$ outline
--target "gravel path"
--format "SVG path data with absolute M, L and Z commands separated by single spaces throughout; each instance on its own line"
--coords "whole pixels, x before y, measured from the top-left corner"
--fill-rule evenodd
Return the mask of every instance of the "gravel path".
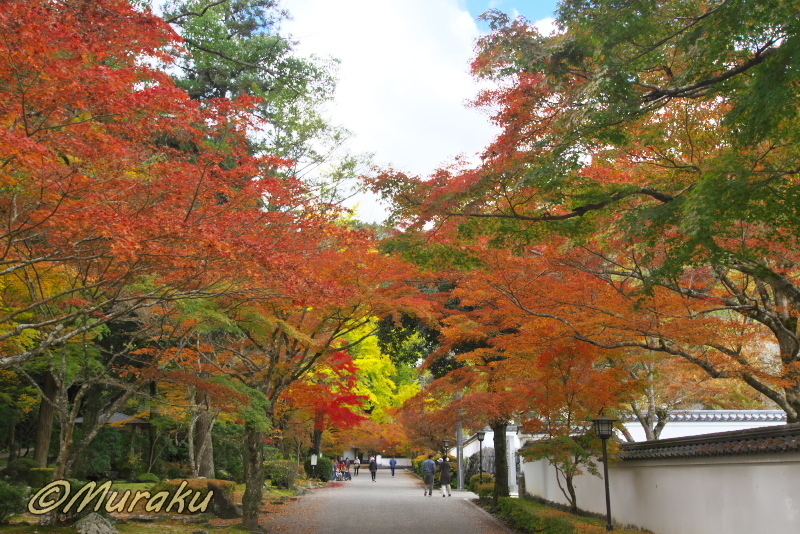
M 506 534 L 512 532 L 470 501 L 476 497 L 474 493 L 463 491 L 454 491 L 451 497 L 442 498 L 440 490 L 435 490 L 433 497 L 423 496 L 424 488 L 421 481 L 407 470 L 398 470 L 393 478 L 388 470 L 380 470 L 377 474 L 377 480 L 373 482 L 368 471 L 362 469 L 360 474 L 351 481 L 337 483 L 332 487 L 316 489 L 298 500 L 281 506 L 274 513 L 266 514 L 261 524 L 269 531 L 285 534 L 407 534 L 448 533 L 469 534 Z

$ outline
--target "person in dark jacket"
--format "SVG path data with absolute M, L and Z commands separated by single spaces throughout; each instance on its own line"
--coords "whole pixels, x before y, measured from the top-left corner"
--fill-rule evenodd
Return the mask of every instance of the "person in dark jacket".
M 376 481 L 376 474 L 378 469 L 378 465 L 376 460 L 375 457 L 371 457 L 369 463 L 369 470 L 371 474 L 372 480 L 372 481 Z
M 391 471 L 391 476 L 394 477 L 395 475 L 395 470 L 397 463 L 397 461 L 393 456 L 389 462 L 389 463 Z
M 451 496 L 451 489 L 450 485 L 451 479 L 451 468 L 447 458 L 439 459 L 439 464 L 440 482 L 442 493 L 442 497 Z
M 425 491 L 424 496 L 432 496 L 432 492 L 434 483 L 434 479 L 436 471 L 436 464 L 433 459 L 433 455 L 429 455 L 427 459 L 423 463 L 422 468 L 423 472 L 423 476 L 425 487 Z

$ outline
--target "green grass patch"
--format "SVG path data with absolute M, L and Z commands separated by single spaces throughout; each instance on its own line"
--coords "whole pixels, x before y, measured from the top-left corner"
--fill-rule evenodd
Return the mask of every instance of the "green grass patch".
M 0 533 L 17 534 L 24 534 L 37 532 L 40 534 L 75 534 L 76 530 L 70 527 L 41 527 L 37 525 L 26 526 L 14 525 L 8 525 L 4 526 L 0 526 Z
M 496 515 L 503 518 L 515 528 L 523 532 L 539 532 L 547 534 L 601 534 L 606 532 L 605 521 L 597 518 L 579 516 L 553 508 L 532 500 L 506 497 L 499 499 Z M 615 532 L 623 534 L 646 534 L 648 532 L 636 529 L 615 528 Z
M 234 533 L 251 532 L 240 525 L 232 525 L 228 527 L 215 527 L 211 528 L 207 525 L 189 524 L 180 524 L 169 522 L 145 523 L 129 522 L 129 523 L 115 525 L 120 534 L 191 534 L 199 530 L 208 530 L 217 533 Z M 0 534 L 76 534 L 75 529 L 69 526 L 49 527 L 43 527 L 34 524 L 26 525 L 14 524 L 0 527 Z

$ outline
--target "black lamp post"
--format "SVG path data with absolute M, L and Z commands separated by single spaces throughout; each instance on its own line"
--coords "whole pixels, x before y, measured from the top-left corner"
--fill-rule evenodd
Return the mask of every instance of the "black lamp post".
M 482 432 L 477 432 L 477 438 L 479 442 L 479 459 L 480 479 L 480 483 L 483 483 L 482 476 L 483 472 L 482 455 L 482 442 L 485 437 L 485 432 L 481 431 Z
M 613 531 L 614 529 L 611 518 L 610 494 L 608 476 L 608 464 L 606 440 L 610 438 L 613 434 L 613 425 L 617 420 L 613 418 L 602 415 L 592 420 L 596 432 L 602 441 L 605 488 L 606 498 L 607 520 L 606 531 Z
M 448 455 L 448 451 L 451 440 L 447 439 L 444 439 L 443 442 L 444 449 L 443 453 L 443 457 L 445 457 L 445 459 Z

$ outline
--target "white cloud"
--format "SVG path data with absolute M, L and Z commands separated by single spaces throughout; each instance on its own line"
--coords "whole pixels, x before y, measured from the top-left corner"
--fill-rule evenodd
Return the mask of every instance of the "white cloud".
M 496 132 L 484 113 L 467 107 L 466 103 L 477 95 L 478 87 L 467 71 L 474 51 L 474 40 L 481 34 L 471 15 L 454 0 L 284 0 L 283 5 L 295 19 L 284 24 L 284 29 L 299 41 L 298 51 L 304 55 L 330 56 L 341 60 L 336 98 L 330 109 L 331 118 L 356 134 L 350 145 L 351 151 L 375 153 L 375 162 L 415 174 L 425 175 L 460 154 L 471 156 L 482 149 Z
M 537 21 L 533 24 L 537 29 L 541 35 L 548 36 L 552 35 L 557 33 L 558 29 L 555 23 L 555 18 L 549 17 Z

